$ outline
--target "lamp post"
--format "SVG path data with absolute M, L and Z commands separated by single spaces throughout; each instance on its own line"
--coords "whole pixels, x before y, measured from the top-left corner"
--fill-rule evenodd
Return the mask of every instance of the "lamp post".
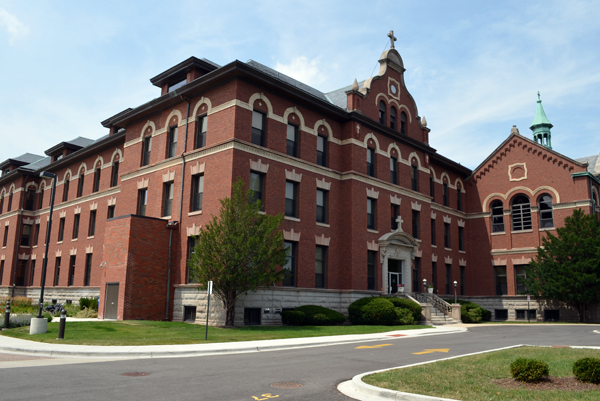
M 44 299 L 44 295 L 46 276 L 48 257 L 49 246 L 52 223 L 52 219 L 55 196 L 56 183 L 57 179 L 57 175 L 46 171 L 43 171 L 39 176 L 43 178 L 48 178 L 52 179 L 52 185 L 49 216 L 46 235 L 45 246 L 45 254 L 43 262 L 41 284 L 41 289 L 39 301 L 39 308 L 38 319 L 43 319 L 42 312 Z M 31 327 L 30 334 L 35 334 L 34 329 L 33 324 Z M 45 333 L 46 329 L 41 332 Z
M 424 277 L 423 281 L 424 295 L 425 299 L 425 303 L 427 303 L 427 281 Z
M 457 282 L 455 279 L 454 283 L 455 301 L 455 305 L 457 302 Z

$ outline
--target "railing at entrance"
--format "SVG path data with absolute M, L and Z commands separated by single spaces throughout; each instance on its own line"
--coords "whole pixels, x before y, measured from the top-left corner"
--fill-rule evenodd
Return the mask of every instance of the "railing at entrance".
M 420 303 L 425 303 L 429 302 L 438 310 L 443 313 L 447 316 L 452 316 L 452 308 L 450 304 L 437 296 L 438 295 L 427 293 L 429 294 L 415 293 L 411 295 Z

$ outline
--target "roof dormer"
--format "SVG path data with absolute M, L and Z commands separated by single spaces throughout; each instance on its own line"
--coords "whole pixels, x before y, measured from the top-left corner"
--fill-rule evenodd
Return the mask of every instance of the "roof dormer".
M 190 57 L 190 58 L 174 66 L 151 79 L 150 80 L 153 85 L 161 88 L 161 96 L 174 91 L 182 87 L 188 83 L 220 67 L 216 64 L 206 59 L 199 59 L 195 57 Z

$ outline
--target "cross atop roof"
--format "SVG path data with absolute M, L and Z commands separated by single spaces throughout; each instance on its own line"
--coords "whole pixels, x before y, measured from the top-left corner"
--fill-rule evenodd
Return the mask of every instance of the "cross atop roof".
M 392 29 L 388 35 L 386 35 L 390 38 L 391 44 L 391 49 L 395 49 L 395 47 L 394 43 L 397 39 L 394 35 L 394 33 Z

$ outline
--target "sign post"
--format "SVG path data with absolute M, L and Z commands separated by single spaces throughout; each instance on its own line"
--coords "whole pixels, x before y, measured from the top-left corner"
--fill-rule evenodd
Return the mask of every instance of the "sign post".
M 527 295 L 528 309 L 527 308 L 528 323 L 530 323 L 530 295 Z
M 208 281 L 207 292 L 207 308 L 206 323 L 205 340 L 207 340 L 208 332 L 209 309 L 210 307 L 210 296 L 212 293 L 213 285 L 213 281 Z

